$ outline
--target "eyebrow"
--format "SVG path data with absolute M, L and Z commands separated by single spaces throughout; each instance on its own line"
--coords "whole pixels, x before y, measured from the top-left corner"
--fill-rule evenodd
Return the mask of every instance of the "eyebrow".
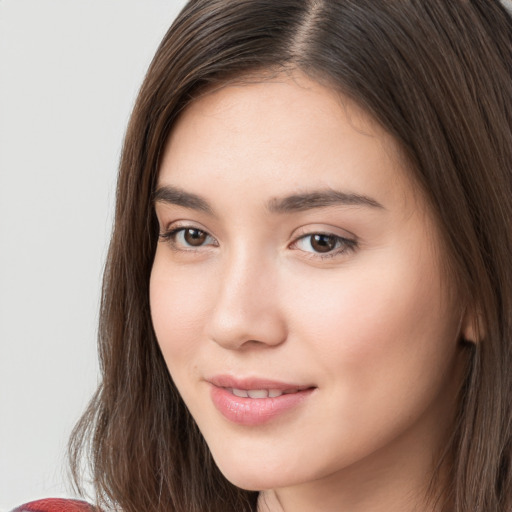
M 271 212 L 278 213 L 287 213 L 297 211 L 303 211 L 316 208 L 320 208 L 339 205 L 346 206 L 362 206 L 380 209 L 385 208 L 376 200 L 364 195 L 327 189 L 323 190 L 296 194 L 282 198 L 274 198 L 270 200 L 268 207 Z
M 374 199 L 364 195 L 327 189 L 323 190 L 301 193 L 279 198 L 273 198 L 267 203 L 267 207 L 270 212 L 275 213 L 282 214 L 332 206 L 361 206 L 379 209 L 385 209 L 379 202 Z M 166 185 L 158 187 L 153 196 L 153 201 L 167 203 L 187 208 L 204 212 L 211 215 L 215 215 L 215 212 L 207 200 L 198 195 L 173 186 Z
M 200 210 L 213 216 L 214 212 L 212 208 L 206 200 L 196 194 L 190 193 L 176 187 L 170 186 L 162 186 L 157 188 L 153 196 L 153 202 L 160 202 L 172 204 L 195 210 Z

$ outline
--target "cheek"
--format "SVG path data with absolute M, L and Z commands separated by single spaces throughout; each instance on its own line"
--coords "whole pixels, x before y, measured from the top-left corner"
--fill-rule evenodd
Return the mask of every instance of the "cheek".
M 150 280 L 150 300 L 151 314 L 153 325 L 157 339 L 169 369 L 173 374 L 175 369 L 189 367 L 193 362 L 193 355 L 198 348 L 198 344 L 203 327 L 204 319 L 208 313 L 210 305 L 207 281 L 201 278 L 199 272 L 194 273 L 184 272 L 179 269 L 169 270 L 157 253 Z
M 392 252 L 388 255 L 375 253 L 375 265 L 366 261 L 355 264 L 338 274 L 326 277 L 325 281 L 294 283 L 294 292 L 288 299 L 295 324 L 295 331 L 303 333 L 309 341 L 310 357 L 321 361 L 327 373 L 347 376 L 346 382 L 373 390 L 377 381 L 397 386 L 410 381 L 416 376 L 424 375 L 429 378 L 446 368 L 455 352 L 458 324 L 454 308 L 443 291 L 442 283 L 430 260 L 409 254 L 402 261 Z

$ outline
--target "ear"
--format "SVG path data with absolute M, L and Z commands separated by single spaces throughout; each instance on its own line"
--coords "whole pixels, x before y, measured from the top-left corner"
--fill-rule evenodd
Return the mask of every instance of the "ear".
M 482 313 L 475 307 L 466 307 L 463 314 L 461 324 L 461 329 L 460 333 L 462 340 L 474 344 L 480 343 L 485 336 L 485 327 Z

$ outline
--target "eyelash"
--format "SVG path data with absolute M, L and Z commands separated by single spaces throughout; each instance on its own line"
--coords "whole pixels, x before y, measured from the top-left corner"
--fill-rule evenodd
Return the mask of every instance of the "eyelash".
M 176 240 L 177 236 L 181 233 L 185 234 L 186 230 L 195 231 L 204 234 L 213 240 L 215 240 L 212 236 L 205 231 L 200 229 L 193 226 L 182 226 L 170 230 L 164 233 L 160 233 L 159 238 L 163 241 L 168 243 L 172 250 L 178 251 L 193 252 L 205 246 L 206 245 L 194 246 L 187 246 L 183 244 L 179 244 Z M 213 244 L 216 246 L 218 244 Z
M 159 238 L 163 241 L 167 242 L 172 250 L 186 252 L 195 252 L 209 245 L 218 246 L 216 240 L 207 232 L 193 226 L 181 226 L 159 234 Z M 318 236 L 329 237 L 334 241 L 335 247 L 327 252 L 309 251 L 302 249 L 302 251 L 309 254 L 308 258 L 317 259 L 329 259 L 344 254 L 355 251 L 358 247 L 358 243 L 355 239 L 350 239 L 326 232 L 312 232 L 300 236 L 291 243 L 289 247 L 295 249 L 299 243 L 308 239 L 310 247 L 313 236 Z M 181 233 L 185 234 L 187 230 L 195 231 L 204 235 L 216 243 L 210 244 L 204 244 L 196 246 L 187 245 L 177 242 L 176 238 Z
M 289 247 L 295 248 L 301 242 L 309 240 L 308 245 L 312 246 L 313 237 L 328 237 L 334 242 L 335 246 L 334 248 L 324 253 L 312 250 L 312 251 L 302 250 L 310 255 L 308 257 L 317 259 L 319 258 L 323 260 L 333 258 L 340 255 L 354 252 L 357 248 L 358 244 L 356 240 L 350 239 L 326 232 L 311 232 L 303 235 L 297 238 Z

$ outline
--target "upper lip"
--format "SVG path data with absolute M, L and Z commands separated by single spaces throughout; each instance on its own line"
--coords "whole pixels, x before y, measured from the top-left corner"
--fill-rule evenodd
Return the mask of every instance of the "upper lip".
M 251 390 L 270 389 L 283 391 L 292 390 L 302 390 L 311 388 L 316 386 L 293 383 L 288 383 L 276 380 L 256 377 L 245 377 L 241 378 L 228 375 L 217 375 L 204 380 L 217 387 L 226 388 L 231 388 L 245 390 Z

